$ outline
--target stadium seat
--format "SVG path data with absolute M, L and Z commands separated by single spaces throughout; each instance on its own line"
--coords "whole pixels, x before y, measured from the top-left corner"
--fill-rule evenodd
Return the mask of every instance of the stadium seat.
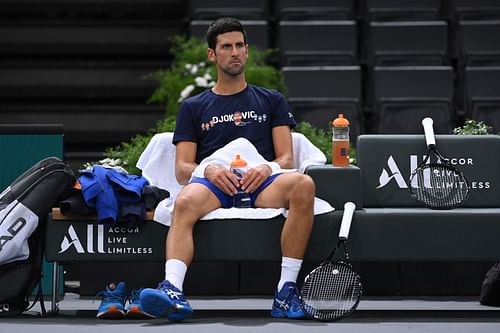
M 158 84 L 152 80 L 145 80 L 145 76 L 162 68 L 168 68 L 173 58 L 171 51 L 174 36 L 185 33 L 188 3 L 181 0 L 56 0 L 0 0 L 2 27 L 0 31 L 0 74 L 0 92 L 2 123 L 26 124 L 49 123 L 63 124 L 65 159 L 75 171 L 81 168 L 83 163 L 100 160 L 106 147 L 114 147 L 138 134 L 146 134 L 165 114 L 165 106 L 146 103 Z
M 451 132 L 454 119 L 452 105 L 454 94 L 454 72 L 452 66 L 378 66 L 373 69 L 373 83 L 374 108 L 377 125 L 377 132 L 383 134 L 422 134 L 421 120 L 426 117 L 432 117 L 434 121 L 434 128 L 436 133 L 445 134 Z
M 159 105 L 148 105 L 146 101 L 155 89 L 155 83 L 151 80 L 144 80 L 144 76 L 155 70 L 150 68 L 40 68 L 3 68 L 0 77 L 0 99 L 2 103 L 2 122 L 23 124 L 44 123 L 58 123 L 64 125 L 65 143 L 70 147 L 78 146 L 80 150 L 95 149 L 95 145 L 105 145 L 114 140 L 125 141 L 135 135 L 155 126 L 156 122 L 164 115 L 164 108 Z
M 248 43 L 255 46 L 260 49 L 264 50 L 270 47 L 269 25 L 267 21 L 258 20 L 256 21 L 241 21 L 246 30 L 248 39 Z M 191 36 L 197 37 L 205 40 L 205 34 L 209 24 L 213 21 L 209 20 L 204 21 L 191 21 L 189 27 L 189 32 Z
M 352 65 L 358 63 L 357 39 L 357 31 L 356 22 L 351 20 L 345 21 L 280 21 L 278 25 L 277 39 L 277 43 L 281 56 L 281 62 L 283 66 L 314 65 L 339 66 L 340 65 Z
M 443 7 L 446 20 L 447 19 L 454 22 L 458 22 L 462 20 L 483 20 L 500 19 L 500 2 L 497 0 L 444 0 L 444 4 Z
M 393 20 L 436 20 L 440 18 L 441 4 L 441 0 L 366 0 L 360 2 L 365 20 L 378 20 L 382 21 Z
M 276 15 L 278 20 L 347 20 L 354 19 L 354 4 L 355 0 L 277 0 L 276 5 Z
M 223 0 L 189 0 L 189 14 L 191 20 L 213 20 L 223 16 L 231 16 L 241 20 L 268 20 L 270 16 L 269 5 L 268 0 L 233 0 L 229 1 Z
M 448 34 L 447 23 L 444 21 L 397 21 L 385 22 L 371 21 L 369 25 L 367 40 L 367 44 L 368 60 L 370 65 L 444 65 L 448 64 L 447 54 L 448 48 Z
M 460 21 L 458 27 L 458 46 L 459 50 L 458 57 L 460 67 L 467 66 L 481 66 L 500 65 L 500 20 L 496 20 L 494 21 Z
M 319 128 L 327 130 L 331 128 L 331 122 L 339 113 L 343 113 L 347 119 L 351 122 L 351 138 L 355 143 L 354 139 L 364 130 L 361 108 L 361 70 L 359 66 L 304 66 L 298 67 L 288 66 L 282 68 L 285 82 L 288 88 L 288 99 L 294 111 L 294 115 L 297 121 L 306 121 Z
M 466 67 L 464 77 L 464 104 L 466 108 L 466 116 L 477 121 L 483 121 L 494 128 L 495 133 L 500 132 L 500 66 L 493 66 L 489 67 Z
M 38 25 L 29 25 L 9 24 L 3 25 L 0 34 L 0 56 L 24 56 L 36 58 L 41 61 L 40 57 L 69 57 L 80 58 L 84 56 L 101 59 L 109 59 L 116 56 L 121 60 L 126 59 L 132 63 L 137 63 L 146 59 L 149 65 L 160 66 L 165 63 L 165 58 L 169 57 L 169 47 L 166 36 L 178 34 L 182 31 L 178 26 L 142 25 L 138 26 L 126 25 L 69 25 L 63 26 L 57 23 L 52 22 Z M 32 52 L 37 49 L 36 55 Z

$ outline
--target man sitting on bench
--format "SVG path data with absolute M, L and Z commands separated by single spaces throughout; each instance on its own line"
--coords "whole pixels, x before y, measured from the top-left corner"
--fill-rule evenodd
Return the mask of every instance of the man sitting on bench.
M 186 185 L 177 196 L 172 217 L 172 223 L 166 239 L 166 251 L 165 280 L 160 283 L 157 289 L 144 289 L 140 296 L 142 306 L 146 312 L 157 317 L 166 317 L 172 321 L 181 321 L 191 316 L 193 312 L 182 291 L 185 274 L 194 254 L 193 229 L 196 222 L 206 214 L 220 207 L 229 208 L 233 205 L 232 197 L 239 187 L 251 194 L 251 207 L 268 208 L 287 208 L 289 212 L 281 233 L 282 268 L 271 312 L 272 317 L 297 318 L 305 317 L 300 305 L 296 281 L 312 230 L 315 187 L 313 180 L 308 176 L 298 172 L 272 173 L 278 169 L 293 168 L 293 152 L 291 130 L 295 123 L 290 107 L 283 94 L 246 83 L 244 69 L 248 56 L 248 47 L 246 33 L 240 22 L 232 18 L 221 18 L 211 23 L 206 34 L 208 45 L 207 58 L 216 65 L 217 81 L 214 87 L 184 101 L 178 113 L 173 142 L 176 146 L 176 177 L 179 183 Z M 193 172 L 203 159 L 237 138 L 247 138 L 269 163 L 252 166 L 240 181 L 225 165 L 208 165 L 204 171 L 204 178 L 191 177 Z M 257 117 L 248 117 L 241 121 L 235 121 L 235 113 L 253 112 Z

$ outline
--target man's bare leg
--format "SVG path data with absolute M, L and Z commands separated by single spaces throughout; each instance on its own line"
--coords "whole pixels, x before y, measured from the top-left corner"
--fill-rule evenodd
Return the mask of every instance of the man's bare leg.
M 165 280 L 161 282 L 157 289 L 147 288 L 142 291 L 140 295 L 141 304 L 145 312 L 154 317 L 167 317 L 170 321 L 179 322 L 189 317 L 193 314 L 193 310 L 185 298 L 182 292 L 182 286 L 187 267 L 191 262 L 194 255 L 193 228 L 198 220 L 209 212 L 220 207 L 220 203 L 216 196 L 205 186 L 201 184 L 193 183 L 185 186 L 178 195 L 176 200 L 171 224 L 166 241 L 166 252 L 167 260 L 165 266 Z
M 194 226 L 199 219 L 208 213 L 216 209 L 221 207 L 218 199 L 212 191 L 202 184 L 192 183 L 184 187 L 178 195 L 176 199 L 172 218 L 172 222 L 166 240 L 166 256 L 167 260 L 172 259 L 177 259 L 182 261 L 188 266 L 192 261 L 194 253 L 193 230 Z
M 312 229 L 314 214 L 314 206 L 315 186 L 313 181 L 309 176 L 298 173 L 284 173 L 276 178 L 269 186 L 260 193 L 254 206 L 264 208 L 289 208 L 288 216 L 283 227 L 281 237 L 281 247 L 283 256 L 299 259 L 303 258 L 305 253 Z
M 307 175 L 296 173 L 284 173 L 276 178 L 259 196 L 256 202 L 257 207 L 284 207 L 289 209 L 288 216 L 283 227 L 281 235 L 281 245 L 282 253 L 281 274 L 271 311 L 271 316 L 283 318 L 300 319 L 305 317 L 299 298 L 299 293 L 296 282 L 312 229 L 314 204 L 315 186 L 311 178 Z

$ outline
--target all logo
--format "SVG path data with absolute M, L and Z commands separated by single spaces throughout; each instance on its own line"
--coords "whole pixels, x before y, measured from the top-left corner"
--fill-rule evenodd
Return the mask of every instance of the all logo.
M 74 225 L 70 225 L 64 238 L 60 246 L 60 251 L 57 253 L 63 253 L 67 251 L 73 246 L 76 252 L 81 254 L 86 253 L 95 253 L 94 246 L 94 225 L 90 224 L 87 225 L 86 246 L 84 250 L 84 248 L 73 226 Z M 97 225 L 97 253 L 105 253 L 104 248 L 104 225 Z
M 385 186 L 390 182 L 395 181 L 400 189 L 408 188 L 407 183 L 394 159 L 392 155 L 387 159 L 387 169 L 383 168 L 381 173 L 379 177 L 379 185 L 375 188 L 379 189 Z M 411 154 L 410 159 L 410 167 L 411 171 L 410 173 L 414 171 L 417 167 L 417 156 Z M 413 184 L 415 188 L 419 185 Z M 406 179 L 410 178 L 408 176 Z
M 430 187 L 430 174 L 428 178 L 424 178 L 424 184 L 418 184 L 416 177 L 411 184 L 408 184 L 411 173 L 418 167 L 419 163 L 424 160 L 426 156 L 422 156 L 420 161 L 418 155 L 410 155 L 409 158 L 410 174 L 403 174 L 394 157 L 390 155 L 387 160 L 386 167 L 383 167 L 378 179 L 378 185 L 375 189 L 380 189 L 391 183 L 395 183 L 400 189 L 406 189 L 410 186 L 417 188 L 421 186 Z M 464 169 L 462 168 L 473 166 L 474 162 L 472 158 L 450 158 L 449 161 L 452 165 L 458 165 L 459 168 Z M 490 189 L 490 181 L 472 181 L 470 185 L 474 189 Z

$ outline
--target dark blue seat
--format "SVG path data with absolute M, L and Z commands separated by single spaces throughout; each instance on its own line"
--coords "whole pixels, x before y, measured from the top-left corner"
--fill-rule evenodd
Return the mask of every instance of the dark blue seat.
M 352 20 L 340 21 L 328 20 L 330 21 L 280 21 L 277 28 L 277 46 L 280 52 L 281 58 L 281 64 L 284 66 L 319 65 L 333 66 L 344 65 L 352 65 L 358 63 L 358 56 L 357 27 L 356 22 Z
M 443 134 L 450 133 L 455 120 L 453 107 L 454 91 L 454 69 L 450 66 L 376 66 L 373 71 L 373 79 L 372 83 L 374 110 L 377 124 L 376 129 L 379 134 L 417 134 L 422 133 L 421 120 L 426 117 L 433 117 L 435 132 Z
M 214 20 L 220 17 L 227 16 L 231 16 L 241 20 L 268 20 L 270 16 L 269 0 L 233 0 L 229 1 L 223 0 L 189 0 L 189 15 L 191 20 Z
M 366 20 L 373 20 L 386 21 L 390 20 L 394 21 L 401 20 L 435 20 L 440 18 L 441 6 L 441 0 L 371 0 L 361 1 L 361 9 Z
M 276 15 L 278 20 L 351 20 L 355 18 L 355 0 L 276 0 Z
M 466 110 L 466 117 L 479 121 L 483 121 L 487 124 L 493 127 L 495 133 L 500 132 L 500 66 L 491 66 L 489 67 L 466 67 L 464 75 L 464 103 Z
M 458 54 L 459 66 L 483 66 L 500 65 L 500 44 L 499 40 L 500 32 L 500 20 L 495 20 L 491 21 L 460 21 L 458 27 L 458 39 Z
M 290 66 L 288 67 L 283 67 L 284 80 L 288 87 L 288 99 L 294 111 L 294 115 L 298 121 L 306 121 L 319 128 L 327 130 L 331 129 L 331 121 L 336 118 L 339 113 L 343 113 L 351 124 L 351 137 L 353 141 L 358 135 L 364 131 L 363 118 L 361 108 L 362 103 L 361 82 L 361 68 L 357 66 L 307 66 L 294 67 Z
M 398 21 L 384 22 L 374 21 L 369 23 L 366 39 L 366 46 L 368 54 L 368 60 L 370 65 L 445 65 L 449 63 L 448 58 L 448 26 L 446 21 Z

